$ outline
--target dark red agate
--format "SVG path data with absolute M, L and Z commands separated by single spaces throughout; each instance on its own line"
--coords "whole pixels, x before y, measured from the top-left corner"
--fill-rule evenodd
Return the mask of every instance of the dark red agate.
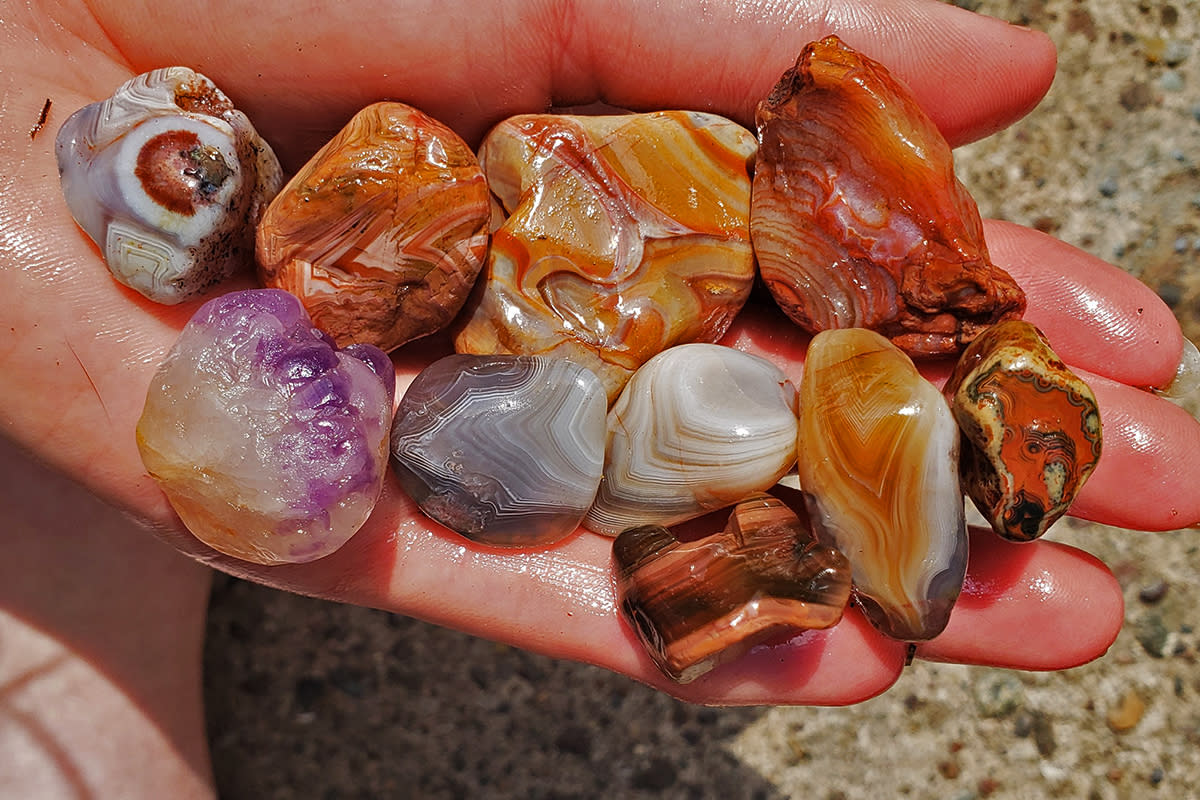
M 1025 296 L 1010 276 L 989 261 L 977 206 L 955 175 L 950 147 L 910 94 L 884 67 L 831 37 L 808 45 L 756 112 L 760 142 L 752 193 L 751 235 L 763 279 L 789 317 L 810 332 L 836 328 L 866 327 L 882 334 L 911 356 L 957 353 L 989 325 L 1024 313 Z

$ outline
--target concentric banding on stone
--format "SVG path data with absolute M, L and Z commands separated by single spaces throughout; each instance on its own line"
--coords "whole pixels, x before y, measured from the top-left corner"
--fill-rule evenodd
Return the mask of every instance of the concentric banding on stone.
M 280 168 L 271 148 L 261 139 L 249 121 L 209 79 L 184 67 L 168 67 L 140 75 L 118 88 L 112 97 L 79 109 L 62 125 L 56 140 L 56 154 L 64 196 L 75 221 L 100 248 L 115 279 L 158 303 L 173 304 L 198 296 L 233 273 L 253 266 L 253 228 L 282 183 Z
M 668 526 L 735 503 L 752 493 L 768 489 L 795 464 L 796 420 L 796 391 L 786 376 L 767 360 L 724 346 L 697 343 L 674 347 L 649 360 L 628 383 L 607 417 L 608 440 L 603 483 L 583 525 L 592 531 L 614 536 L 630 526 L 653 524 Z
M 601 378 L 612 401 L 638 366 L 667 347 L 685 342 L 718 340 L 747 299 L 755 275 L 749 236 L 750 182 L 746 164 L 755 151 L 754 135 L 730 120 L 700 112 L 668 111 L 614 116 L 524 115 L 505 120 L 489 133 L 480 149 L 480 162 L 506 217 L 494 232 L 480 291 L 470 300 L 454 344 L 457 352 L 556 355 L 584 364 Z
M 654 524 L 626 529 L 614 542 L 613 552 L 619 607 L 654 661 L 666 675 L 681 683 L 690 682 L 719 664 L 734 659 L 775 633 L 831 627 L 841 619 L 851 588 L 849 563 L 836 549 L 814 542 L 808 522 L 774 497 L 759 494 L 736 504 L 723 531 L 683 543 L 668 529 Z
M 1102 443 L 1100 411 L 1091 388 L 1059 359 L 1037 327 L 1022 321 L 1007 321 L 988 330 L 965 351 L 944 389 L 963 434 L 961 469 L 963 488 L 1000 536 L 1017 542 L 1037 539 L 1066 512 L 1098 462 Z
M 753 182 L 751 232 L 761 274 L 772 294 L 791 319 L 810 332 L 859 326 L 878 331 L 911 355 L 957 353 L 991 323 L 1023 313 L 1025 296 L 1010 275 L 990 262 L 977 205 L 955 175 L 951 147 L 911 94 L 881 65 L 831 37 L 809 44 L 755 113 L 760 141 Z
M 594 498 L 602 473 L 607 401 L 603 387 L 592 372 L 569 361 L 544 357 L 504 355 L 490 356 L 454 355 L 436 361 L 417 376 L 401 400 L 394 422 L 391 444 L 395 470 L 405 490 L 429 517 L 472 540 L 500 546 L 530 546 L 554 543 L 574 531 Z
M 390 360 L 376 348 L 360 344 L 340 352 L 328 337 L 316 330 L 296 298 L 279 290 L 254 290 L 230 293 L 205 303 L 188 323 L 153 379 L 136 432 L 142 459 L 191 533 L 216 550 L 255 563 L 307 562 L 327 555 L 342 546 L 366 521 L 380 493 L 386 470 L 395 374 Z
M 959 431 L 944 396 L 919 374 L 909 358 L 880 335 L 862 328 L 821 332 L 810 342 L 800 389 L 800 416 L 797 469 L 818 538 L 844 552 L 852 566 L 855 589 L 868 619 L 885 635 L 905 641 L 929 640 L 944 629 L 966 573 L 967 542 L 963 499 L 958 480 Z
M 488 189 L 481 167 L 466 143 L 448 127 L 402 102 L 378 102 L 362 110 L 292 178 L 267 209 L 257 231 L 257 259 L 263 285 L 285 289 L 300 297 L 317 325 L 341 344 L 364 342 L 389 350 L 445 327 L 461 309 L 482 266 L 487 247 L 490 210 Z

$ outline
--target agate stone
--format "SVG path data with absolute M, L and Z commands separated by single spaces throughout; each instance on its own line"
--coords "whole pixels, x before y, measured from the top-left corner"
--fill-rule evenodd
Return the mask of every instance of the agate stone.
M 750 186 L 746 163 L 756 150 L 753 135 L 735 123 L 706 113 L 676 112 L 612 116 L 525 115 L 506 120 L 489 133 L 480 149 L 480 162 L 506 218 L 494 232 L 481 289 L 471 301 L 455 341 L 456 351 L 475 354 L 508 353 L 564 356 L 591 369 L 602 379 L 611 402 L 632 373 L 653 355 L 676 343 L 719 340 L 747 298 L 755 275 L 748 226 Z
M 944 389 L 963 434 L 961 477 L 965 491 L 998 534 L 1013 541 L 1029 541 L 1040 537 L 1068 508 L 1098 462 L 1101 451 L 1101 419 L 1092 389 L 1059 359 L 1037 327 L 1022 321 L 1007 321 L 985 332 L 963 353 Z
M 666 675 L 680 683 L 688 683 L 719 665 L 740 656 L 769 637 L 783 632 L 832 627 L 840 620 L 850 594 L 849 564 L 840 552 L 813 540 L 808 524 L 777 498 L 759 494 L 736 504 L 724 530 L 696 540 L 682 542 L 668 529 L 654 524 L 632 528 L 622 533 L 614 542 L 613 555 L 620 609 L 653 660 Z
M 397 102 L 379 102 L 362 110 L 292 178 L 268 208 L 257 230 L 257 260 L 263 285 L 285 289 L 300 297 L 316 324 L 341 344 L 364 342 L 389 350 L 445 327 L 461 309 L 482 266 L 488 242 L 489 196 L 483 173 L 472 151 L 452 130 L 415 109 Z
M 574 532 L 595 495 L 603 466 L 606 395 L 597 377 L 584 367 L 565 360 L 535 356 L 493 355 L 454 355 L 436 361 L 417 376 L 401 400 L 394 421 L 391 444 L 395 470 L 405 490 L 429 517 L 472 540 L 499 546 L 533 546 L 553 543 Z
M 583 525 L 592 531 L 614 536 L 630 526 L 651 524 L 672 525 L 733 504 L 744 496 L 769 489 L 796 461 L 796 391 L 787 377 L 774 365 L 759 357 L 716 344 L 694 343 L 673 347 L 651 359 L 635 373 L 608 414 L 604 480 Z
M 67 118 L 56 138 L 56 156 L 65 199 L 74 219 L 99 248 L 114 279 L 156 302 L 171 305 L 199 296 L 236 272 L 252 268 L 254 227 L 283 181 L 275 154 L 246 118 L 208 78 L 185 67 L 170 67 L 141 74 L 119 87 L 109 99 L 87 105 Z
M 976 204 L 955 176 L 950 147 L 910 94 L 882 65 L 848 48 L 834 36 L 808 45 L 756 112 L 760 146 L 754 174 L 751 231 L 763 280 L 788 316 L 809 332 L 862 326 L 879 332 L 912 356 L 957 353 L 989 325 L 1024 313 L 1024 294 L 1008 274 L 990 262 Z
M 199 539 L 222 553 L 261 564 L 313 561 L 338 549 L 363 525 L 378 498 L 386 472 L 395 376 L 391 361 L 377 348 L 359 344 L 339 350 L 327 336 L 316 330 L 297 299 L 280 290 L 251 290 L 228 294 L 205 303 L 189 321 L 153 379 L 136 432 L 143 462 L 189 530 Z
M 800 387 L 800 430 L 798 440 L 798 474 L 819 540 L 841 549 L 851 563 L 856 594 L 868 619 L 885 635 L 904 641 L 928 640 L 943 631 L 962 586 L 966 568 L 967 546 L 964 506 L 957 475 L 959 433 L 948 404 L 937 388 L 920 376 L 910 359 L 880 335 L 860 328 L 821 332 L 810 343 Z

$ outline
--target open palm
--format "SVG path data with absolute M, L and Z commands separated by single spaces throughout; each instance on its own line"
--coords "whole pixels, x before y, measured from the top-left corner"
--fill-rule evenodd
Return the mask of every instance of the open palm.
M 474 145 L 491 125 L 513 114 L 600 101 L 631 109 L 683 108 L 715 111 L 749 124 L 755 104 L 808 41 L 831 32 L 893 69 L 911 88 L 953 144 L 994 132 L 1031 109 L 1053 76 L 1054 52 L 1045 37 L 940 4 L 915 0 L 676 3 L 595 1 L 456 3 L 350 0 L 316 13 L 243 0 L 195 4 L 111 2 L 3 5 L 0 232 L 0 355 L 2 432 L 42 460 L 84 484 L 184 551 L 223 570 L 291 591 L 393 610 L 552 655 L 592 662 L 657 685 L 665 683 L 616 615 L 609 563 L 611 541 L 585 532 L 548 551 L 510 553 L 474 546 L 427 522 L 390 477 L 369 524 L 337 554 L 313 564 L 263 568 L 220 557 L 187 534 L 142 466 L 133 435 L 151 374 L 197 303 L 171 308 L 152 305 L 110 279 L 97 251 L 72 222 L 58 188 L 52 134 L 70 111 L 106 96 L 132 75 L 156 67 L 185 64 L 209 76 L 245 111 L 291 172 L 362 106 L 385 97 L 405 101 L 448 123 Z M 1169 529 L 1200 523 L 1200 494 L 1182 469 L 1200 449 L 1200 423 L 1142 389 L 1171 382 L 1184 344 L 1177 322 L 1154 294 L 1115 268 L 1036 232 L 999 222 L 986 226 L 992 258 L 1013 275 L 1029 296 L 1028 319 L 1043 329 L 1061 356 L 1092 382 L 1105 422 L 1105 456 L 1072 512 L 1124 528 Z M 974 534 L 967 584 L 947 631 L 917 651 L 924 658 L 1049 670 L 1081 663 L 1105 651 L 1122 620 L 1120 589 L 1103 565 L 1084 553 L 1057 544 L 1014 545 Z M 890 686 L 904 662 L 904 645 L 879 637 L 853 609 L 838 627 L 758 649 L 747 658 L 674 692 L 705 702 L 848 703 Z M 725 343 L 766 355 L 798 381 L 805 340 L 777 313 L 764 311 L 740 317 Z M 419 341 L 395 352 L 401 389 L 445 344 Z M 30 135 L 47 98 L 53 101 L 46 130 Z

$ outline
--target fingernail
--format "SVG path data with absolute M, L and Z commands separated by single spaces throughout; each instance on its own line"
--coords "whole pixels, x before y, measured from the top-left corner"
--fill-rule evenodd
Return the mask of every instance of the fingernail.
M 1174 400 L 1178 400 L 1186 398 L 1200 390 L 1200 351 L 1194 343 L 1185 338 L 1181 359 L 1174 378 L 1171 383 L 1157 392 L 1161 395 Z

